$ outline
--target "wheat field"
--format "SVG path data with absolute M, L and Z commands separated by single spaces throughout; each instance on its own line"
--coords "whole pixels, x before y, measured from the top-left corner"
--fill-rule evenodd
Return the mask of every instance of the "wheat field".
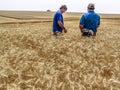
M 78 26 L 80 21 L 71 17 L 75 16 L 73 14 L 70 18 L 68 17 L 65 21 L 65 25 L 68 31 L 65 35 L 64 33 L 56 37 L 52 35 L 52 22 L 39 22 L 35 23 L 31 22 L 27 23 L 0 24 L 0 90 L 120 90 L 120 26 L 120 18 L 101 18 L 101 25 L 98 29 L 97 36 L 95 37 L 82 37 Z

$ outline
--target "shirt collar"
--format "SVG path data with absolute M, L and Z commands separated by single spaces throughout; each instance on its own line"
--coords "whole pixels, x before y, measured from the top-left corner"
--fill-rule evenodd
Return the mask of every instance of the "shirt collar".
M 59 9 L 58 11 L 62 14 L 62 13 Z
M 95 10 L 90 10 L 87 12 L 89 12 L 93 13 L 94 11 Z

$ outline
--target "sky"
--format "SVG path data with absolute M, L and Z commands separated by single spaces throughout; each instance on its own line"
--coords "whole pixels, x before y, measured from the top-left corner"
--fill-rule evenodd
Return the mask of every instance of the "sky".
M 87 12 L 87 5 L 90 3 L 94 3 L 95 5 L 95 10 L 97 13 L 101 13 L 120 14 L 120 0 L 0 0 L 0 10 L 23 10 L 27 11 L 25 10 L 32 11 L 45 11 L 49 9 L 49 10 L 54 11 L 58 10 L 60 6 L 64 4 L 67 5 L 68 9 L 68 12 Z

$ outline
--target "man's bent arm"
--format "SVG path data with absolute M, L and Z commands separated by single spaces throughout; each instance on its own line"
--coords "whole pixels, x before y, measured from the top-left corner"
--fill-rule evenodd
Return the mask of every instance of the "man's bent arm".
M 83 25 L 79 25 L 79 27 L 81 31 L 82 33 L 83 31 L 82 32 L 83 29 Z
M 67 31 L 65 27 L 64 26 L 61 21 L 58 21 L 58 25 L 63 29 L 64 29 L 65 34 Z

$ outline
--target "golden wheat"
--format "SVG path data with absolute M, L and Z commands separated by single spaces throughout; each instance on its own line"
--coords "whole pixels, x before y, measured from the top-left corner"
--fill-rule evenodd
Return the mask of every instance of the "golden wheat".
M 68 30 L 68 33 L 57 36 L 57 37 L 53 36 L 51 32 L 52 22 L 41 23 L 15 24 L 0 25 L 0 90 L 120 90 L 120 30 L 119 26 L 120 24 L 120 20 L 106 19 L 102 19 L 101 27 L 98 30 L 97 37 L 82 37 L 78 27 L 80 21 L 66 21 L 65 24 Z

